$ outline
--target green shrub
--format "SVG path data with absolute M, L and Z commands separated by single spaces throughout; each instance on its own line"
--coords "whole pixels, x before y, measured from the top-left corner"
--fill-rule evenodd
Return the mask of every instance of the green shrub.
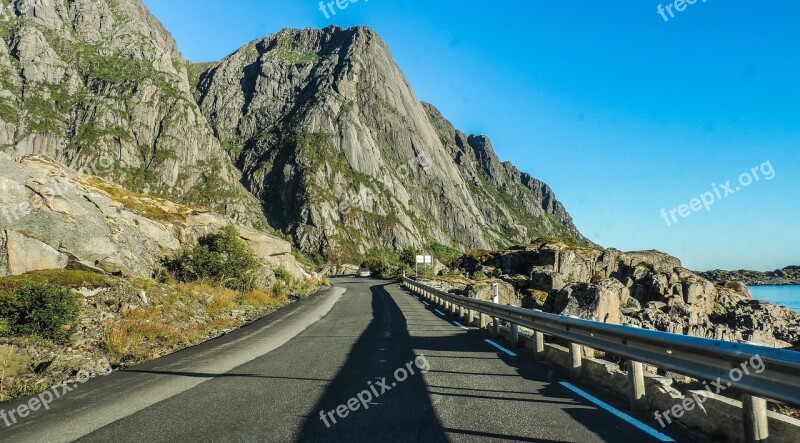
M 285 267 L 281 266 L 274 270 L 275 276 L 277 280 L 291 285 L 294 279 L 292 275 Z
M 423 251 L 419 248 L 415 247 L 407 247 L 401 251 L 400 256 L 400 262 L 409 266 L 414 266 L 416 263 L 416 255 L 423 255 Z
M 56 285 L 34 281 L 22 286 L 11 295 L 0 298 L 0 313 L 7 321 L 11 333 L 17 335 L 34 335 L 57 341 L 66 341 L 72 334 L 79 318 L 80 306 L 72 290 Z
M 384 279 L 394 279 L 402 271 L 401 262 L 399 253 L 391 250 L 374 250 L 365 254 L 361 263 L 361 267 L 370 269 L 373 276 Z
M 221 284 L 230 289 L 241 292 L 248 292 L 253 290 L 257 287 L 262 267 L 256 256 L 247 244 L 242 240 L 234 227 L 230 225 L 222 229 L 217 233 L 204 236 L 198 240 L 198 245 L 180 250 L 174 259 L 166 263 L 167 268 L 173 273 L 176 279 L 185 282 L 205 280 Z
M 488 279 L 488 276 L 482 271 L 477 271 L 472 275 L 472 279 L 475 281 L 482 281 Z
M 439 261 L 443 264 L 447 266 L 451 265 L 454 261 L 463 255 L 463 253 L 453 248 L 439 243 L 433 242 L 429 246 L 433 256 Z

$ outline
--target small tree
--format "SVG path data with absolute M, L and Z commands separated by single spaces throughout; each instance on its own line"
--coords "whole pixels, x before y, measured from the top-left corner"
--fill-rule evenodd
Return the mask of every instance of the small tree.
M 67 341 L 73 333 L 80 314 L 80 306 L 72 290 L 60 286 L 37 281 L 27 283 L 8 297 L 0 298 L 0 314 L 7 319 L 11 333 L 18 335 L 35 335 L 56 341 Z
M 172 271 L 177 279 L 186 282 L 200 280 L 208 280 L 222 284 L 230 289 L 242 292 L 247 292 L 256 288 L 262 267 L 259 261 L 247 243 L 242 240 L 233 225 L 228 225 L 217 233 L 204 236 L 199 239 L 197 246 L 180 250 L 174 259 L 167 263 L 168 268 Z
M 408 247 L 403 249 L 400 255 L 400 262 L 411 267 L 413 267 L 416 263 L 416 255 L 422 255 L 423 253 L 421 249 L 416 247 Z

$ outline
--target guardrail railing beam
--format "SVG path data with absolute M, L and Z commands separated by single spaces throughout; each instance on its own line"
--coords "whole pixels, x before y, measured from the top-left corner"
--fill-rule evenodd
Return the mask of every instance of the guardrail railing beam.
M 444 292 L 405 277 L 402 282 L 412 291 L 428 295 L 431 300 L 448 301 L 466 310 L 469 322 L 486 330 L 490 318 L 496 318 L 534 331 L 533 342 L 535 359 L 543 359 L 545 354 L 544 335 L 551 335 L 570 343 L 572 374 L 579 375 L 582 356 L 580 351 L 583 346 L 619 356 L 632 361 L 632 395 L 639 400 L 640 384 L 636 362 L 710 382 L 718 379 L 753 397 L 750 404 L 753 441 L 762 441 L 766 434 L 761 412 L 763 399 L 769 399 L 800 407 L 800 353 L 793 351 L 657 331 L 593 321 L 498 304 Z M 763 365 L 764 371 L 739 371 L 735 379 L 733 370 L 749 363 L 752 370 L 755 359 Z

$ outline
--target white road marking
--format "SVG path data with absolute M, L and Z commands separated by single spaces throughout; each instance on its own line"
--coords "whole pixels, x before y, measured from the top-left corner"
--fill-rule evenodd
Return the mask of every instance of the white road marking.
M 421 302 L 426 306 L 430 306 L 430 304 L 424 301 Z
M 675 442 L 672 438 L 662 433 L 642 422 L 626 414 L 597 398 L 567 382 L 560 382 L 560 384 L 570 390 L 598 406 L 653 437 L 664 442 Z
M 445 316 L 445 314 L 441 311 L 437 309 L 434 311 L 441 316 Z
M 517 354 L 503 347 L 489 339 L 485 339 L 485 342 L 495 347 L 508 355 L 513 357 L 517 356 Z
M 453 321 L 454 325 L 462 329 L 467 330 L 468 330 L 468 328 L 464 326 L 460 323 L 456 321 Z

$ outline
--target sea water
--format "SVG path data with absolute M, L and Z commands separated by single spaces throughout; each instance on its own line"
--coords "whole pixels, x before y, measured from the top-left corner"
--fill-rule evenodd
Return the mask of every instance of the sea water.
M 750 286 L 750 289 L 756 299 L 767 301 L 789 308 L 800 313 L 800 285 L 788 285 L 786 286 Z

